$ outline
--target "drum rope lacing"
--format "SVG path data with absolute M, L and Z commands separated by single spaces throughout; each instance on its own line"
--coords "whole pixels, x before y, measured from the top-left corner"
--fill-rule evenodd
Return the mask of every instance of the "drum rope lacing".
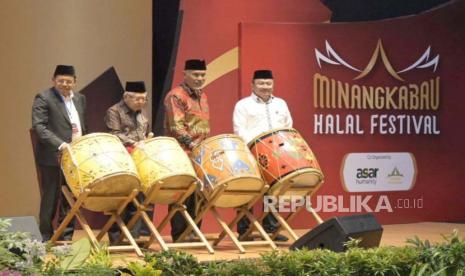
M 282 189 L 282 186 L 284 186 L 283 177 L 276 176 L 269 170 L 263 166 L 258 162 L 260 167 L 261 169 L 262 167 L 262 176 L 265 180 L 265 176 L 263 172 L 267 173 L 274 179 L 275 185 L 280 184 L 281 188 L 278 189 Z M 276 134 L 282 138 L 286 138 L 286 137 L 282 131 L 283 130 L 279 130 L 277 131 L 273 131 L 270 133 L 273 140 L 273 144 L 277 142 L 276 141 L 274 134 Z M 260 140 L 254 144 L 260 143 L 272 152 L 273 152 L 273 148 L 272 148 L 266 144 L 263 140 Z M 277 159 L 282 161 L 288 165 L 292 168 L 292 171 L 297 171 L 298 169 L 285 160 L 279 159 L 275 157 Z M 255 153 L 255 157 L 258 161 L 258 156 L 259 152 L 257 150 Z M 281 175 L 280 168 L 280 166 L 278 166 L 278 175 Z
M 260 167 L 265 171 L 276 181 L 280 182 L 280 177 L 273 174 L 267 169 L 259 163 Z M 276 134 L 282 137 L 282 138 L 286 138 L 283 134 L 281 130 L 279 131 L 272 132 L 271 138 L 274 145 L 276 142 L 276 137 L 273 135 Z M 293 172 L 294 171 L 298 169 L 285 160 L 282 160 L 278 158 L 274 157 L 275 158 L 278 160 L 277 164 L 278 162 L 278 164 L 282 163 L 280 162 L 279 161 L 282 161 L 292 168 Z M 267 145 L 263 140 L 260 140 L 257 142 L 263 144 L 263 146 L 273 152 L 273 148 Z M 280 166 L 278 166 L 278 175 L 281 175 Z M 255 156 L 258 161 L 258 151 L 256 151 Z
M 145 148 L 141 149 L 138 149 L 145 153 L 145 157 L 141 160 L 140 161 L 139 163 L 141 163 L 146 160 L 149 160 L 155 163 L 161 167 L 165 169 L 170 172 L 175 172 L 175 171 L 162 163 L 161 162 L 159 159 L 153 158 L 150 155 L 146 150 Z
M 166 165 L 165 165 L 159 160 L 151 157 L 147 150 L 144 148 L 140 148 L 138 149 L 145 153 L 145 157 L 137 164 L 139 164 L 146 160 L 149 160 L 153 162 L 159 166 L 167 170 L 167 171 L 171 173 L 173 173 L 177 172 Z M 203 190 L 203 183 L 196 177 L 200 185 L 200 190 Z M 152 182 L 153 173 L 149 175 L 150 178 L 148 182 Z M 174 148 L 171 148 L 171 151 L 174 151 Z M 169 150 L 170 150 L 170 148 L 166 148 Z M 156 180 L 158 179 L 153 179 Z
M 214 186 L 208 176 L 203 165 L 205 163 L 206 163 L 204 158 L 201 159 L 201 163 L 200 164 L 197 162 L 192 158 L 191 158 L 195 164 L 199 165 L 200 168 L 205 175 L 209 185 L 213 188 Z M 230 176 L 234 176 L 234 171 L 229 163 L 226 162 L 226 166 L 224 166 L 226 170 L 228 171 Z M 228 153 L 226 152 L 231 152 L 235 150 L 233 149 L 224 149 L 220 150 L 216 150 L 218 152 L 222 155 L 224 155 Z M 211 147 L 206 146 L 208 145 L 200 145 L 200 150 L 201 152 L 202 148 L 205 148 L 211 151 L 211 152 L 215 152 L 216 151 Z M 213 163 L 212 157 L 211 155 L 209 159 L 211 163 L 212 161 Z M 224 161 L 223 164 L 224 165 Z
M 104 151 L 104 145 L 102 145 L 102 141 L 93 141 L 93 142 L 99 149 L 98 154 L 95 153 L 95 152 L 81 162 L 80 164 L 83 164 L 90 160 L 91 160 L 97 156 L 99 157 L 103 156 L 107 158 L 113 162 L 113 163 L 117 164 L 122 167 L 124 167 L 122 163 L 114 158 L 112 157 L 116 154 L 113 153 L 117 153 L 122 154 L 121 150 L 116 150 Z M 72 152 L 72 150 L 69 146 L 67 147 L 70 158 L 73 165 L 76 169 L 76 173 L 78 178 L 78 182 L 80 193 L 84 192 L 84 191 L 87 186 L 84 186 L 82 180 L 82 174 L 90 175 L 89 173 L 79 168 L 79 164 L 78 164 L 74 155 Z

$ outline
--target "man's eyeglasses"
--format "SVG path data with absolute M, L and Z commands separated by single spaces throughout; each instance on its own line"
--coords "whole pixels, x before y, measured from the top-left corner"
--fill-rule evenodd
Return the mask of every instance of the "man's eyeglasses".
M 55 81 L 59 84 L 68 84 L 66 85 L 74 84 L 74 80 L 60 79 L 56 80 Z
M 131 99 L 135 101 L 139 101 L 146 102 L 147 100 L 148 99 L 144 96 L 142 97 L 139 96 L 129 95 Z

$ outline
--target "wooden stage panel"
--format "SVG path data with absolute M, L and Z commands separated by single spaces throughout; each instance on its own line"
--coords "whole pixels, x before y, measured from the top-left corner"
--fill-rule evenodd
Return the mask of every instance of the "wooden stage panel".
M 454 229 L 458 229 L 460 237 L 465 237 L 465 224 L 451 223 L 425 222 L 420 223 L 384 225 L 383 226 L 384 229 L 381 241 L 381 246 L 401 246 L 406 245 L 407 238 L 412 238 L 416 235 L 423 240 L 427 239 L 433 243 L 439 243 L 444 241 L 442 235 L 450 235 Z M 215 249 L 215 254 L 209 254 L 204 248 L 194 249 L 185 249 L 184 251 L 194 255 L 201 262 L 224 260 L 232 260 L 256 258 L 260 257 L 261 254 L 272 250 L 267 246 L 262 246 L 246 247 L 247 253 L 243 254 L 239 254 L 237 249 L 230 240 L 226 239 Z M 115 266 L 124 266 L 128 263 L 140 259 L 133 253 L 125 254 L 112 254 Z M 74 240 L 85 237 L 84 230 L 76 230 Z M 285 243 L 277 243 L 280 250 L 287 250 L 291 243 L 290 241 Z M 300 237 L 309 230 L 300 229 L 295 231 Z M 159 250 L 158 245 L 154 245 L 150 248 L 154 250 Z M 207 239 L 214 237 L 207 234 Z
M 383 225 L 384 230 L 383 235 L 381 241 L 381 246 L 399 246 L 406 245 L 405 241 L 409 238 L 413 238 L 415 235 L 423 240 L 427 239 L 434 244 L 435 243 L 439 243 L 444 241 L 442 235 L 447 235 L 451 234 L 454 229 L 458 230 L 461 237 L 465 237 L 465 224 L 451 223 L 425 222 L 420 223 L 402 224 L 387 225 Z

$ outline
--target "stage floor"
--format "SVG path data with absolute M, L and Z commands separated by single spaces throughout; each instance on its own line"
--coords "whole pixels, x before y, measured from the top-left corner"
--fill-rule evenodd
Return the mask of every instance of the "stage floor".
M 407 238 L 412 238 L 416 235 L 422 240 L 427 239 L 433 243 L 443 242 L 442 235 L 446 235 L 451 234 L 454 229 L 458 230 L 461 237 L 465 237 L 465 224 L 429 222 L 423 222 L 421 223 L 383 225 L 383 233 L 381 242 L 381 246 L 401 246 L 406 245 Z M 201 262 L 224 260 L 232 260 L 254 258 L 259 257 L 261 253 L 271 251 L 271 247 L 257 246 L 249 246 L 244 248 L 248 251 L 244 254 L 239 254 L 237 249 L 229 239 L 225 239 L 215 248 L 215 254 L 209 254 L 204 248 L 194 249 L 175 249 L 179 251 L 184 251 L 193 254 Z M 113 262 L 115 266 L 124 266 L 128 263 L 140 259 L 133 253 L 112 253 Z M 279 250 L 287 250 L 292 242 L 290 241 L 285 243 L 277 243 Z M 73 239 L 79 239 L 85 236 L 84 230 L 77 230 Z M 308 230 L 298 229 L 296 232 L 298 236 L 305 234 Z M 155 251 L 159 250 L 159 245 L 152 245 L 150 249 Z M 214 235 L 207 235 L 207 239 L 213 239 Z

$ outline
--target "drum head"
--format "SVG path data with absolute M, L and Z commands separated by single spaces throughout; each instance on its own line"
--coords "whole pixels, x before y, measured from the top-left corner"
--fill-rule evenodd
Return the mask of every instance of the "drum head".
M 322 173 L 318 170 L 309 168 L 305 168 L 293 172 L 285 176 L 281 179 L 272 185 L 268 193 L 270 195 L 276 196 L 281 195 L 281 190 L 290 182 L 291 188 L 296 188 L 300 191 L 289 191 L 284 194 L 287 195 L 294 195 L 298 196 L 305 195 L 308 191 L 317 189 L 322 182 L 323 178 Z
M 140 183 L 136 168 L 129 154 L 122 144 L 118 137 L 105 133 L 93 133 L 81 137 L 73 141 L 70 148 L 66 149 L 63 153 L 61 160 L 61 167 L 67 183 L 76 198 L 86 189 L 90 190 L 89 198 L 84 200 L 83 207 L 92 211 L 111 211 L 116 210 L 121 202 L 120 197 L 126 197 L 135 189 L 139 189 Z M 113 196 L 119 198 L 107 198 Z
M 256 192 L 260 191 L 264 185 L 264 181 L 260 178 L 252 177 L 244 177 L 240 178 L 231 178 L 214 187 L 218 187 L 225 182 L 227 185 L 226 191 L 216 202 L 214 206 L 222 208 L 229 208 L 238 207 L 248 203 L 256 197 Z M 207 198 L 215 189 L 212 190 L 207 188 L 203 190 L 207 194 Z
M 87 187 L 85 187 L 91 189 L 90 196 L 127 196 L 131 193 L 133 189 L 138 189 L 140 184 L 137 176 L 128 174 L 116 174 L 96 181 Z M 122 200 L 117 200 L 110 198 L 98 197 L 100 198 L 89 198 L 85 200 L 83 206 L 87 209 L 93 211 L 99 212 L 106 211 L 111 211 L 116 210 L 119 206 Z

